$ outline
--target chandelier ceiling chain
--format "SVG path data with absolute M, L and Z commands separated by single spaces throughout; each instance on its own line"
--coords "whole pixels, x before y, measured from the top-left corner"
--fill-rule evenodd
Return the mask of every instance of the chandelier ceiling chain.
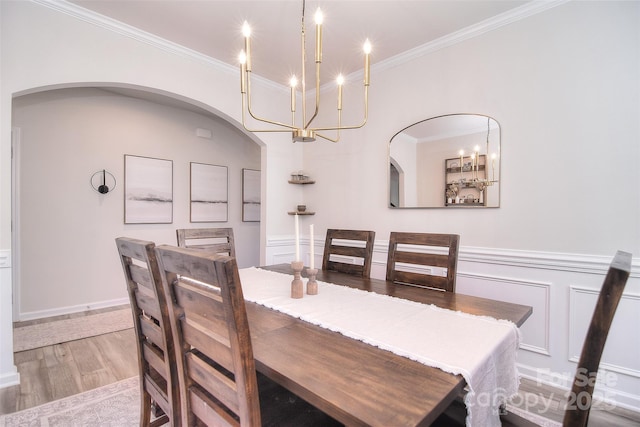
M 291 124 L 281 122 L 257 116 L 252 110 L 251 101 L 251 72 L 252 74 L 250 28 L 246 20 L 243 25 L 244 47 L 239 56 L 240 66 L 242 109 L 242 122 L 245 129 L 251 132 L 292 132 L 293 142 L 308 142 L 315 141 L 317 136 L 332 142 L 338 142 L 341 130 L 355 129 L 363 127 L 366 123 L 368 118 L 368 90 L 370 82 L 370 59 L 371 45 L 368 38 L 364 45 L 364 117 L 361 123 L 356 125 L 342 126 L 343 75 L 339 75 L 337 79 L 337 122 L 336 126 L 318 127 L 312 127 L 311 125 L 318 115 L 320 107 L 320 67 L 322 60 L 322 13 L 319 8 L 315 15 L 316 28 L 315 35 L 315 106 L 313 114 L 307 120 L 306 88 L 305 2 L 303 0 L 301 26 L 301 78 L 300 82 L 301 90 L 302 114 L 300 120 L 296 121 L 296 104 L 298 80 L 295 75 L 290 78 L 291 96 Z M 246 119 L 247 112 L 254 120 L 270 124 L 277 127 L 266 129 L 252 129 L 247 126 Z M 336 137 L 332 138 L 317 132 L 336 131 Z

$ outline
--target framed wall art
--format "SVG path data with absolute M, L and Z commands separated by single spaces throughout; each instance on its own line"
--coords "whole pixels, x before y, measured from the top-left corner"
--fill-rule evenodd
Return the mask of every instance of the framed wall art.
M 228 221 L 228 168 L 225 166 L 220 166 L 191 162 L 190 175 L 191 188 L 190 189 L 190 222 L 224 222 Z
M 146 223 L 151 224 L 172 223 L 173 219 L 173 162 L 168 160 L 129 155 L 125 155 L 124 206 L 124 223 L 129 224 L 141 224 Z
M 261 198 L 260 170 L 243 169 L 243 211 L 242 213 L 244 222 L 260 222 Z

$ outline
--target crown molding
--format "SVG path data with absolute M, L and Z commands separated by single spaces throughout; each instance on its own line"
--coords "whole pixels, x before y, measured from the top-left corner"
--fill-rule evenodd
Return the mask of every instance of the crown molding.
M 379 71 L 389 69 L 436 51 L 478 36 L 566 3 L 571 0 L 534 0 L 511 10 L 409 50 L 382 61 L 372 64 L 371 69 Z M 135 40 L 155 47 L 170 53 L 197 60 L 214 67 L 220 71 L 230 74 L 237 74 L 237 68 L 221 61 L 160 37 L 78 6 L 65 0 L 30 0 L 33 2 L 97 26 L 131 38 Z M 251 77 L 260 83 L 277 90 L 288 90 L 286 86 L 256 75 Z M 358 80 L 364 72 L 360 70 L 345 76 L 345 80 Z M 322 91 L 332 85 L 327 84 L 322 87 Z
M 414 48 L 372 65 L 373 70 L 383 70 L 395 67 L 399 65 L 442 49 L 500 28 L 526 18 L 537 14 L 566 3 L 571 0 L 547 0 L 537 1 L 535 0 L 513 9 L 439 38 Z
M 149 45 L 169 53 L 192 59 L 213 67 L 222 72 L 231 75 L 237 75 L 238 68 L 207 55 L 201 53 L 124 23 L 89 10 L 65 0 L 29 0 L 32 2 L 91 24 Z M 276 90 L 287 90 L 286 86 L 274 82 L 255 74 L 251 79 Z

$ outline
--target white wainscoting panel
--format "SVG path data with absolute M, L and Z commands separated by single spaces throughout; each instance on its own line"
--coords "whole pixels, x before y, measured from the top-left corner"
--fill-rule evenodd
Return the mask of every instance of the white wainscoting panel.
M 519 279 L 477 274 L 458 272 L 456 288 L 458 293 L 509 302 L 519 304 L 533 306 L 533 313 L 521 328 L 522 338 L 521 348 L 549 356 L 550 327 L 549 323 L 550 315 L 550 283 L 530 281 Z
M 640 378 L 640 295 L 635 295 L 623 293 L 612 323 L 601 361 L 600 368 Z M 578 363 L 583 343 L 599 294 L 599 289 L 592 289 L 576 286 L 570 286 L 569 338 L 569 360 Z M 630 324 L 635 326 L 629 328 Z

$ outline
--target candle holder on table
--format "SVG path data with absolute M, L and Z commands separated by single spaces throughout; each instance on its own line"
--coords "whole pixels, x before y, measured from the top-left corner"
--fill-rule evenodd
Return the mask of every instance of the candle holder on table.
M 318 293 L 318 285 L 316 280 L 316 276 L 318 271 L 317 269 L 309 268 L 307 270 L 308 277 L 309 276 L 307 284 L 307 294 L 312 295 L 317 295 Z
M 303 262 L 299 261 L 294 261 L 290 264 L 294 273 L 294 278 L 291 283 L 291 298 L 302 298 L 304 292 L 303 283 L 301 279 L 301 274 L 303 267 Z

